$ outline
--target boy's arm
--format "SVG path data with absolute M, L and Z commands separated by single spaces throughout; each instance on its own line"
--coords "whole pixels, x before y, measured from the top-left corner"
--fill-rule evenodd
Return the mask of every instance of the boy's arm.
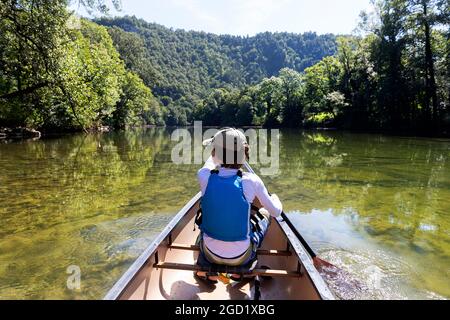
M 213 157 L 211 155 L 205 163 L 203 167 L 198 171 L 197 176 L 201 189 L 203 195 L 205 193 L 206 189 L 209 179 L 211 173 L 210 172 L 215 169 L 217 165 L 214 161 Z
M 260 178 L 256 176 L 257 179 L 255 179 L 256 187 L 255 185 L 256 196 L 262 206 L 269 212 L 271 216 L 275 217 L 279 217 L 283 211 L 283 207 L 281 202 L 277 195 L 269 195 L 268 191 L 264 184 Z
M 210 171 L 215 169 L 217 165 L 214 160 L 212 156 L 210 156 L 206 161 L 204 165 L 201 170 L 206 169 L 204 170 L 208 170 Z

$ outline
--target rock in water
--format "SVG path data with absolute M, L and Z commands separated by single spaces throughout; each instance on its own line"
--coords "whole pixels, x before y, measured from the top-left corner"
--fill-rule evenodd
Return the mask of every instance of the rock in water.
M 7 139 L 5 138 L 14 139 L 40 139 L 41 137 L 41 132 L 38 131 L 33 129 L 18 127 L 19 128 L 9 129 L 10 128 L 2 129 L 0 131 L 0 138 Z

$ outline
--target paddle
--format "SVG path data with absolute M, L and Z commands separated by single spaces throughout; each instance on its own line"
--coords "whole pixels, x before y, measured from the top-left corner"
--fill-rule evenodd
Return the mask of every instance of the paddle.
M 290 220 L 284 212 L 283 212 L 281 216 L 284 221 L 285 221 L 296 236 L 300 241 L 311 257 L 315 266 L 318 269 L 329 268 L 337 269 L 337 267 L 330 263 L 318 257 L 314 251 L 309 245 L 303 237 Z
M 290 228 L 294 233 L 307 251 L 313 260 L 314 265 L 319 272 L 328 279 L 327 282 L 330 280 L 334 287 L 339 288 L 339 292 L 352 292 L 363 291 L 367 290 L 367 287 L 354 278 L 351 274 L 318 257 L 314 251 L 303 237 L 284 212 L 283 212 L 281 216 L 283 220 L 287 223 Z M 248 163 L 244 163 L 246 168 L 250 173 L 255 173 Z
M 337 272 L 338 268 L 332 264 L 318 257 L 314 251 L 300 233 L 287 216 L 283 211 L 281 215 L 281 216 L 283 220 L 287 223 L 290 228 L 291 229 L 307 251 L 313 260 L 314 264 L 316 268 L 322 270 L 327 269 L 327 271 L 332 271 L 329 269 L 334 269 L 335 272 Z M 250 166 L 246 161 L 245 166 L 247 171 L 254 174 L 256 173 L 254 171 Z

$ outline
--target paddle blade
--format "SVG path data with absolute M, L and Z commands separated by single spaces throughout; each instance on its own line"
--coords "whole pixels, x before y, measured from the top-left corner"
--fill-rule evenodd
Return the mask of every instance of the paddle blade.
M 315 257 L 313 260 L 314 265 L 316 268 L 317 269 L 321 269 L 325 268 L 330 269 L 337 269 L 337 267 L 330 263 L 326 261 L 319 258 L 320 257 Z
M 355 294 L 364 290 L 367 290 L 366 286 L 359 281 L 351 274 L 322 259 L 315 257 L 313 261 L 316 268 L 330 286 L 338 289 L 337 292 L 345 292 L 348 294 Z

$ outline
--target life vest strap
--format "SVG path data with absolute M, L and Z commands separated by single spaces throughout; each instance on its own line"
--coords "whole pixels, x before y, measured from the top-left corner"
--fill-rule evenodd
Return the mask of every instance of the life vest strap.
M 219 174 L 219 170 L 218 169 L 214 169 L 209 172 L 212 174 Z M 243 177 L 243 173 L 242 170 L 238 170 L 237 172 L 237 176 L 241 177 L 241 178 Z

